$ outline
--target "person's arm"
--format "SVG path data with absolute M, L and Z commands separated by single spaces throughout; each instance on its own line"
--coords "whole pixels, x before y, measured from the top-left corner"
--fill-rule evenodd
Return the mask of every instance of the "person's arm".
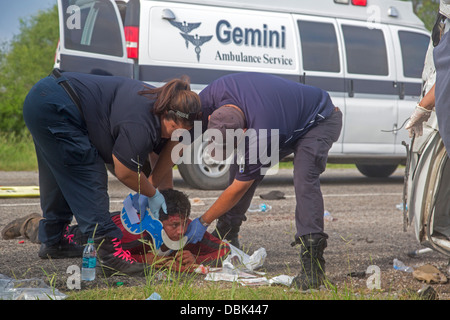
M 139 192 L 144 195 L 148 197 L 153 197 L 156 192 L 155 188 L 146 177 L 144 173 L 140 172 L 140 176 L 138 179 L 138 173 L 128 168 L 123 164 L 113 155 L 114 167 L 115 174 L 118 179 L 126 186 L 136 192 Z
M 423 123 L 427 121 L 430 117 L 431 111 L 435 105 L 435 84 L 433 86 L 417 105 L 406 126 L 405 129 L 409 131 L 409 135 L 411 139 L 414 135 L 421 136 L 423 133 Z
M 185 235 L 190 243 L 197 243 L 202 239 L 210 223 L 224 214 L 229 210 L 234 207 L 253 183 L 255 180 L 245 181 L 240 181 L 235 179 L 231 185 L 225 190 L 208 210 L 200 217 L 193 220 L 189 225 Z
M 418 105 L 428 110 L 432 110 L 434 108 L 435 104 L 435 83 L 432 87 L 422 99 L 419 103 Z
M 172 159 L 173 156 L 172 153 L 173 148 L 180 142 L 177 141 L 168 141 L 163 148 L 160 153 L 157 161 L 149 177 L 149 181 L 153 186 L 158 187 L 164 180 L 166 177 L 170 176 L 170 172 L 172 169 L 177 159 Z
M 244 181 L 240 181 L 235 179 L 231 185 L 226 189 L 224 191 L 208 210 L 203 214 L 202 219 L 205 222 L 209 224 L 221 216 L 234 207 L 251 186 L 255 180 Z

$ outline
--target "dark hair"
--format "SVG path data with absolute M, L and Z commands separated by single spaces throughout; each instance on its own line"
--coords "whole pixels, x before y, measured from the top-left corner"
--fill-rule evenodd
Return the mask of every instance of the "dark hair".
M 189 77 L 183 75 L 181 78 L 172 80 L 168 82 L 163 86 L 159 88 L 154 88 L 146 87 L 146 89 L 138 92 L 141 95 L 151 95 L 152 100 L 156 94 L 156 98 L 153 108 L 153 113 L 164 117 L 169 120 L 173 120 L 176 122 L 186 126 L 193 126 L 195 120 L 199 118 L 201 107 L 200 99 L 197 93 L 191 91 Z
M 183 193 L 183 192 L 171 189 L 169 189 L 160 191 L 164 197 L 166 202 L 167 208 L 167 215 L 160 208 L 159 220 L 162 221 L 166 220 L 171 215 L 180 215 L 186 218 L 188 218 L 190 214 L 191 206 L 190 202 L 186 194 Z

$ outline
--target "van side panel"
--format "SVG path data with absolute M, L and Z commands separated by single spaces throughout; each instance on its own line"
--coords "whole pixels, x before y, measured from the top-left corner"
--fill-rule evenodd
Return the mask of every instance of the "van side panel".
M 297 49 L 293 25 L 289 15 L 264 12 L 257 12 L 246 10 L 171 3 L 142 1 L 141 6 L 141 22 L 148 24 L 140 26 L 140 49 L 139 53 L 140 79 L 145 81 L 154 82 L 165 81 L 170 78 L 185 73 L 191 77 L 192 83 L 204 85 L 221 76 L 233 72 L 244 72 L 255 71 L 290 76 L 298 82 L 299 68 L 296 57 Z M 166 15 L 171 12 L 171 19 Z

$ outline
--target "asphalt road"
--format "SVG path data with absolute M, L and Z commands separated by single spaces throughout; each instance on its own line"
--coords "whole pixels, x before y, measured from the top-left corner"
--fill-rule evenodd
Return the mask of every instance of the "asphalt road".
M 328 246 L 325 252 L 326 270 L 330 280 L 339 285 L 365 288 L 367 277 L 353 278 L 346 275 L 351 272 L 364 272 L 371 265 L 379 266 L 381 273 L 381 288 L 387 292 L 406 289 L 417 290 L 424 284 L 412 278 L 411 274 L 402 273 L 393 269 L 392 262 L 395 257 L 414 267 L 430 262 L 444 272 L 447 271 L 448 258 L 434 252 L 425 254 L 417 258 L 410 258 L 405 254 L 420 247 L 415 237 L 413 226 L 404 233 L 402 212 L 396 206 L 402 202 L 403 178 L 403 169 L 398 169 L 391 177 L 384 179 L 370 179 L 363 176 L 355 169 L 329 169 L 322 175 L 321 182 L 326 209 L 335 220 L 325 222 L 325 232 L 329 235 Z M 275 176 L 270 176 L 265 179 L 255 194 L 254 203 L 266 203 L 273 207 L 269 212 L 248 213 L 247 220 L 241 228 L 240 241 L 244 250 L 250 254 L 261 247 L 266 249 L 267 257 L 262 268 L 270 275 L 286 274 L 295 276 L 300 268 L 298 255 L 299 250 L 290 246 L 295 234 L 294 217 L 295 202 L 291 170 L 283 169 Z M 19 243 L 22 239 L 6 240 L 0 239 L 0 274 L 22 278 L 39 277 L 54 272 L 63 279 L 67 277 L 66 270 L 69 265 L 80 262 L 75 259 L 52 261 L 41 260 L 37 256 L 39 245 L 27 242 Z M 34 212 L 40 212 L 39 198 L 0 198 L 0 230 L 13 219 Z M 193 219 L 201 214 L 219 197 L 220 191 L 207 191 L 190 189 L 175 171 L 175 188 L 183 191 L 191 198 L 200 198 L 205 204 L 193 206 L 191 215 Z M 38 174 L 33 172 L 0 172 L 0 185 L 6 186 L 21 185 L 38 185 Z M 121 202 L 131 192 L 115 178 L 110 175 L 109 190 L 111 201 L 111 211 L 121 210 Z M 273 190 L 284 191 L 286 199 L 267 201 L 260 199 L 259 195 Z M 434 286 L 443 298 L 450 296 L 449 284 Z

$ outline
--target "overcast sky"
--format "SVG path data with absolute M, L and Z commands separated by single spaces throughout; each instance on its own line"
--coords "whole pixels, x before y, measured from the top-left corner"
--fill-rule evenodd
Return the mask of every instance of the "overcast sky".
M 0 0 L 1 7 L 0 16 L 0 43 L 7 41 L 11 39 L 13 35 L 18 34 L 20 25 L 19 22 L 20 18 L 24 19 L 31 15 L 36 14 L 40 10 L 45 10 L 57 3 L 57 0 Z

